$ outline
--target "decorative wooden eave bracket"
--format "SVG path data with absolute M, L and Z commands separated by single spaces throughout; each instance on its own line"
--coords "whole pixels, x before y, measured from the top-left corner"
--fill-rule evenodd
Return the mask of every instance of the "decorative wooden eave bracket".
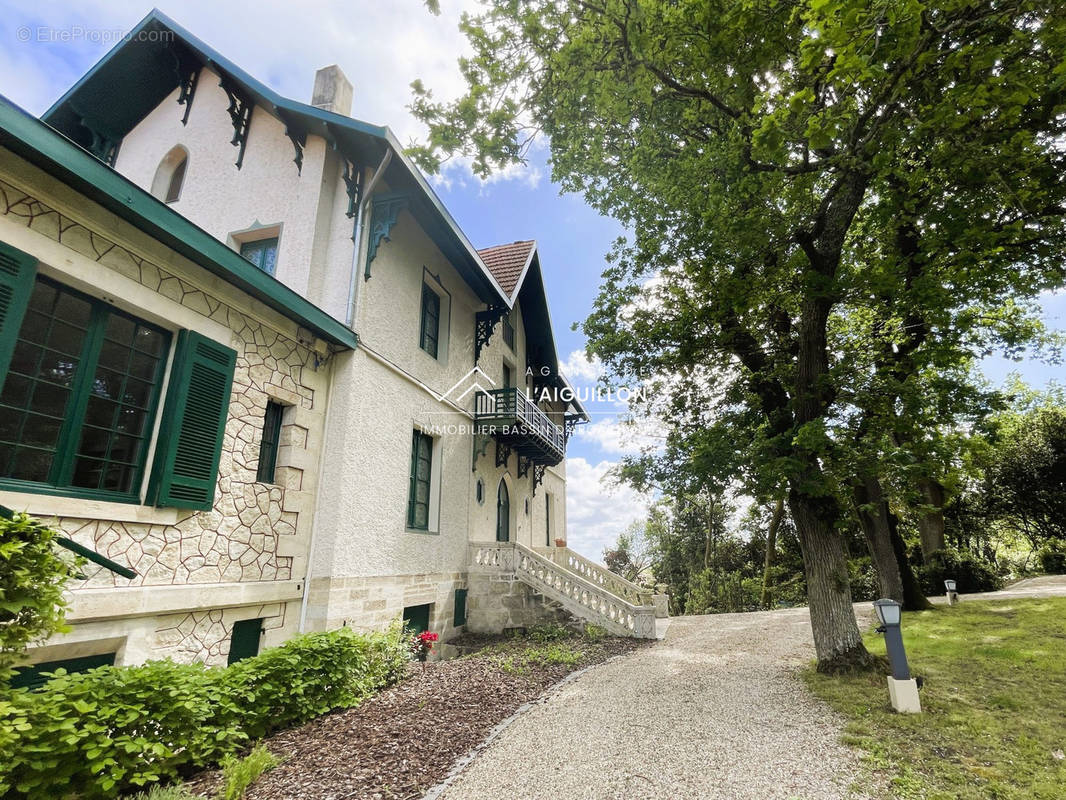
M 82 110 L 71 103 L 71 108 L 78 116 L 81 125 L 89 131 L 92 138 L 89 150 L 95 157 L 109 166 L 114 167 L 121 138 L 110 133 L 104 125 L 99 124 L 91 113 Z
M 482 349 L 489 344 L 492 335 L 496 326 L 503 317 L 509 312 L 505 306 L 497 305 L 491 305 L 484 310 L 476 312 L 475 319 L 475 366 L 479 361 Z
M 497 468 L 502 467 L 508 468 L 509 459 L 512 452 L 510 446 L 502 443 L 497 438 L 496 443 L 495 464 Z
M 391 230 L 397 222 L 399 214 L 408 207 L 408 197 L 403 194 L 387 194 L 372 198 L 365 272 L 364 279 L 368 280 L 371 276 L 371 265 L 375 257 L 379 246 L 382 241 L 390 241 Z
M 533 465 L 533 460 L 519 455 L 518 458 L 518 465 L 517 478 L 520 479 L 524 478 L 529 472 L 530 467 Z
M 362 197 L 363 179 L 363 169 L 346 158 L 342 158 L 344 168 L 343 177 L 346 189 L 346 194 L 348 198 L 348 205 L 345 216 L 350 219 L 355 217 Z M 353 242 L 355 237 L 355 230 L 353 226 Z
M 279 117 L 285 125 L 285 135 L 289 138 L 293 145 L 295 154 L 293 160 L 297 167 L 298 174 L 302 174 L 302 167 L 304 151 L 306 144 L 306 131 L 288 115 L 279 109 L 277 111 Z
M 183 126 L 187 125 L 198 81 L 199 71 L 199 67 L 195 66 L 179 75 L 179 85 L 180 89 L 177 104 L 185 106 L 182 122 Z
M 576 429 L 578 425 L 584 424 L 588 421 L 579 415 L 568 415 L 564 417 L 564 437 L 567 442 Z
M 228 110 L 234 130 L 234 135 L 230 143 L 239 148 L 238 158 L 235 163 L 238 169 L 242 167 L 250 126 L 250 121 L 254 104 L 235 83 L 225 76 L 221 76 L 219 84 L 227 95 L 229 102 Z
M 537 489 L 543 481 L 544 475 L 548 465 L 535 465 L 533 469 L 532 488 L 532 496 L 536 496 Z

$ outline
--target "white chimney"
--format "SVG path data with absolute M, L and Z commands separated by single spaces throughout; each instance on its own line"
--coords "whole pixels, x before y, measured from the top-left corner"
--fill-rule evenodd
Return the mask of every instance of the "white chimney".
M 331 65 L 320 69 L 316 72 L 311 102 L 312 106 L 346 116 L 350 116 L 353 94 L 353 87 L 338 65 Z

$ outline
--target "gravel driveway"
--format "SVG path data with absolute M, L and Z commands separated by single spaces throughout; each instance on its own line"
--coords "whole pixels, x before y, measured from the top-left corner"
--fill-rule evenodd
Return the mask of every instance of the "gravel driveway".
M 825 800 L 854 797 L 846 790 L 858 767 L 858 756 L 839 742 L 842 720 L 807 692 L 795 671 L 814 657 L 807 609 L 681 618 L 673 619 L 665 639 L 652 647 L 595 668 L 559 690 L 514 721 L 440 796 L 446 800 L 541 798 L 548 800 L 583 800 L 587 798 L 760 798 Z

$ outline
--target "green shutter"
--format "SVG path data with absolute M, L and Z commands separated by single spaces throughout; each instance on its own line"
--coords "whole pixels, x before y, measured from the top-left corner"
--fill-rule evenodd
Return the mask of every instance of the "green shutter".
M 404 607 L 402 618 L 407 627 L 415 633 L 421 633 L 429 629 L 431 604 Z
M 45 685 L 49 679 L 44 673 L 50 673 L 62 668 L 69 674 L 84 672 L 103 666 L 113 666 L 115 661 L 116 653 L 101 654 L 41 663 L 34 665 L 16 668 L 8 686 L 13 689 L 18 688 L 36 689 Z
M 212 509 L 224 430 L 228 414 L 236 354 L 233 350 L 195 332 L 186 330 L 179 334 L 178 347 L 170 380 L 149 496 L 159 506 L 207 510 Z
M 262 630 L 262 618 L 236 621 L 232 628 L 230 649 L 228 657 L 228 664 L 232 664 L 243 659 L 256 656 L 259 652 Z
M 0 242 L 0 389 L 3 386 L 12 354 L 15 347 L 29 298 L 33 290 L 37 262 L 34 257 Z
M 467 616 L 466 609 L 468 589 L 464 588 L 455 590 L 454 601 L 454 626 L 458 627 L 466 624 Z

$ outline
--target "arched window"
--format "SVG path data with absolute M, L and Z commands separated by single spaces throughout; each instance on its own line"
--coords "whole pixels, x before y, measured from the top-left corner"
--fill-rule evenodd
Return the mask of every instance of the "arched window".
M 179 199 L 187 170 L 189 153 L 182 145 L 176 145 L 164 156 L 159 165 L 153 180 L 151 192 L 156 197 L 167 203 L 172 203 Z
M 505 542 L 509 541 L 509 527 L 510 517 L 509 494 L 505 480 L 501 479 L 498 490 L 497 507 L 497 541 L 501 542 Z

